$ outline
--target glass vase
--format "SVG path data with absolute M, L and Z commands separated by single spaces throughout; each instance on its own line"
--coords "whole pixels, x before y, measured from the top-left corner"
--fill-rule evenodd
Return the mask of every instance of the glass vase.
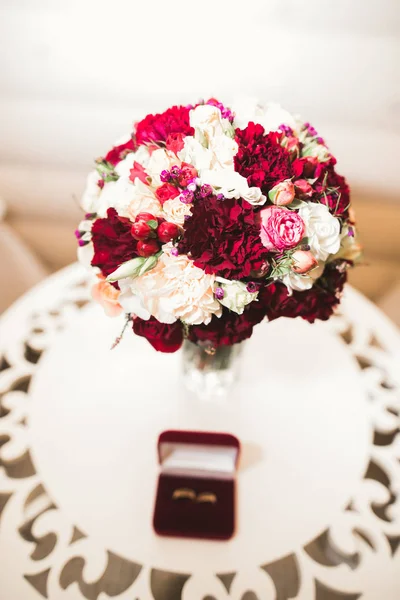
M 183 373 L 184 383 L 187 389 L 201 399 L 209 400 L 226 398 L 232 386 L 239 374 L 240 356 L 243 350 L 244 342 L 238 344 L 221 346 L 216 349 L 210 342 L 202 342 L 197 345 L 185 339 L 183 346 L 182 357 L 183 355 Z

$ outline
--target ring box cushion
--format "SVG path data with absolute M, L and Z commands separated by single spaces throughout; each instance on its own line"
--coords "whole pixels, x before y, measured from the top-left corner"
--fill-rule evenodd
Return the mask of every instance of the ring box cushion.
M 158 453 L 160 465 L 160 471 L 153 522 L 156 533 L 164 536 L 226 540 L 233 536 L 235 528 L 235 480 L 241 445 L 235 436 L 225 433 L 170 430 L 162 433 L 158 441 Z M 174 491 L 188 488 L 192 497 L 174 497 Z M 201 502 L 202 494 L 209 494 L 217 500 L 213 502 Z

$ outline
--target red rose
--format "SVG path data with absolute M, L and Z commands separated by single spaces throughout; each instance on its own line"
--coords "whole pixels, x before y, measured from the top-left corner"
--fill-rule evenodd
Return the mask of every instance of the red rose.
M 137 316 L 133 322 L 133 331 L 138 335 L 146 338 L 149 343 L 158 351 L 169 353 L 175 352 L 181 347 L 183 340 L 182 324 L 179 320 L 172 324 L 163 324 L 153 317 L 148 320 L 143 320 Z
M 135 145 L 132 138 L 129 141 L 123 144 L 114 147 L 109 151 L 105 157 L 105 160 L 110 163 L 114 166 L 118 164 L 122 160 L 126 157 L 126 155 L 135 150 Z
M 188 336 L 189 340 L 196 343 L 199 342 L 209 341 L 216 347 L 223 345 L 232 345 L 251 337 L 253 331 L 253 327 L 263 319 L 265 315 L 265 308 L 256 301 L 246 307 L 242 315 L 236 313 L 224 308 L 222 316 L 219 318 L 213 316 L 209 325 L 198 325 L 190 327 Z
M 260 227 L 256 220 L 257 216 L 250 204 L 243 200 L 229 199 L 220 200 L 211 195 L 195 203 L 192 209 L 192 216 L 186 221 L 183 236 L 179 244 L 178 248 L 181 253 L 189 254 L 194 260 L 194 264 L 209 273 L 214 273 L 229 279 L 240 279 L 250 276 L 252 271 L 259 271 L 263 266 L 267 257 L 267 251 L 260 239 Z
M 162 113 L 154 115 L 148 115 L 136 125 L 136 142 L 138 145 L 147 144 L 154 142 L 166 142 L 169 136 L 180 133 L 185 136 L 194 134 L 194 129 L 190 126 L 189 115 L 189 109 L 182 106 L 175 106 Z
M 179 191 L 175 186 L 169 183 L 165 183 L 159 187 L 156 191 L 155 194 L 157 198 L 161 203 L 162 204 L 168 200 L 172 199 L 178 196 L 180 192 Z
M 178 182 L 181 187 L 186 187 L 189 183 L 192 180 L 198 176 L 198 174 L 196 168 L 191 165 L 187 163 L 183 162 L 180 168 L 180 173 L 178 177 Z
M 292 170 L 290 152 L 280 145 L 281 134 L 277 132 L 271 132 L 266 135 L 263 126 L 251 122 L 244 130 L 236 129 L 236 140 L 239 146 L 238 151 L 234 158 L 235 170 L 247 179 L 249 186 L 255 186 L 260 188 L 265 195 L 277 184 L 284 180 L 291 178 L 293 174 Z
M 282 316 L 292 318 L 301 317 L 312 324 L 316 319 L 323 320 L 328 320 L 333 313 L 334 309 L 339 303 L 340 299 L 339 295 L 347 279 L 347 272 L 341 272 L 336 263 L 331 263 L 325 267 L 323 275 L 319 278 L 311 289 L 303 291 L 296 291 L 290 296 L 286 287 L 282 282 L 277 281 L 268 285 L 259 292 L 258 301 L 264 308 L 269 320 L 273 320 Z
M 91 264 L 94 266 L 99 267 L 103 275 L 107 276 L 119 267 L 123 263 L 137 256 L 137 241 L 132 237 L 131 232 L 132 224 L 129 219 L 119 216 L 114 208 L 110 208 L 107 212 L 107 217 L 95 220 L 92 227 L 92 238 L 94 249 L 94 255 Z

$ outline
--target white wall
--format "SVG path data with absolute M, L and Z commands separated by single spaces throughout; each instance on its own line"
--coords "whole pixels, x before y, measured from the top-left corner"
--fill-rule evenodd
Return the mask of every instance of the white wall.
M 81 193 L 85 174 L 93 158 L 105 151 L 113 140 L 130 127 L 131 122 L 147 112 L 162 109 L 175 102 L 191 102 L 211 94 L 228 100 L 236 94 L 248 94 L 278 101 L 312 121 L 322 132 L 339 158 L 340 170 L 348 176 L 356 189 L 390 198 L 398 196 L 397 178 L 400 141 L 400 0 L 197 0 L 0 0 L 0 190 L 17 221 L 30 218 L 75 219 L 78 213 L 73 198 Z

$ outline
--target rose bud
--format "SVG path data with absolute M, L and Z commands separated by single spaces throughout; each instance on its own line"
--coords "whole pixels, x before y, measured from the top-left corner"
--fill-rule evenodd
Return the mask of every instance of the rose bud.
M 281 182 L 275 186 L 269 191 L 268 196 L 273 203 L 278 206 L 285 206 L 291 203 L 295 196 L 295 189 L 293 184 L 291 180 L 288 179 Z
M 178 182 L 181 187 L 186 187 L 189 183 L 191 180 L 195 179 L 198 175 L 197 170 L 191 165 L 187 163 L 183 162 L 181 166 L 181 169 L 180 173 L 178 177 Z
M 179 228 L 176 224 L 165 221 L 159 225 L 157 233 L 159 239 L 162 243 L 166 243 L 177 238 L 179 236 L 180 232 Z
M 156 220 L 155 216 L 154 215 L 150 213 L 142 212 L 143 213 L 138 213 L 135 219 L 136 222 L 140 221 L 144 221 L 144 222 Z
M 160 247 L 158 242 L 154 239 L 150 239 L 150 240 L 145 241 L 139 240 L 137 246 L 137 251 L 139 255 L 143 257 L 147 257 L 151 256 L 159 251 Z
M 138 221 L 134 223 L 133 224 L 131 228 L 131 235 L 137 240 L 144 240 L 148 238 L 152 232 L 152 230 L 150 226 L 144 221 Z
M 302 196 L 311 197 L 313 192 L 313 188 L 312 187 L 308 182 L 307 180 L 303 179 L 298 179 L 298 180 L 294 182 L 294 187 L 295 185 L 296 192 L 300 193 Z
M 292 136 L 287 138 L 285 144 L 286 149 L 290 152 L 298 152 L 299 148 L 299 142 L 298 138 Z
M 310 251 L 297 250 L 293 253 L 292 257 L 294 262 L 292 268 L 293 271 L 298 274 L 304 274 L 315 268 L 318 264 L 318 261 Z

